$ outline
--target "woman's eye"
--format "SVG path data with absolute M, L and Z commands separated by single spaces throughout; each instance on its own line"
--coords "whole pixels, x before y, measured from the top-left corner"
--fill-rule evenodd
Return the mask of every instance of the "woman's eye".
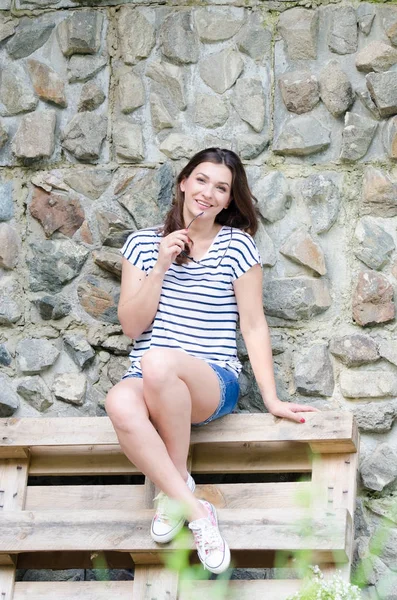
M 198 177 L 197 180 L 197 181 L 201 183 L 205 183 L 205 180 L 202 178 Z
M 218 187 L 218 191 L 219 190 L 222 192 L 226 192 L 226 189 L 223 187 Z

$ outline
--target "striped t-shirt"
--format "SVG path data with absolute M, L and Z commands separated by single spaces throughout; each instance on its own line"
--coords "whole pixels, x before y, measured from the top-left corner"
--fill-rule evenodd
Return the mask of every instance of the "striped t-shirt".
M 165 274 L 157 312 L 151 325 L 137 338 L 130 354 L 131 366 L 125 376 L 141 373 L 140 360 L 144 353 L 151 348 L 169 348 L 181 350 L 192 356 L 231 370 L 238 375 L 242 367 L 237 357 L 236 334 L 238 310 L 232 282 L 241 276 L 253 266 L 261 263 L 258 250 L 251 236 L 239 229 L 223 226 L 215 238 L 206 254 L 197 264 L 192 261 L 179 265 L 174 262 Z M 159 243 L 162 237 L 158 227 L 141 230 L 130 235 L 121 250 L 122 255 L 131 263 L 148 274 L 155 265 L 158 255 Z

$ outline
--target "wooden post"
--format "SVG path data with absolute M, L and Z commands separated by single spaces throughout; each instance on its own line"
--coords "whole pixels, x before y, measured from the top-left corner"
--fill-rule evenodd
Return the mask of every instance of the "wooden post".
M 12 511 L 23 510 L 26 497 L 28 470 L 28 464 L 29 460 L 25 458 L 19 459 L 3 459 L 0 463 L 0 511 Z M 16 566 L 15 565 L 15 557 L 8 554 L 3 554 L 0 563 L 0 600 L 12 600 L 15 581 Z

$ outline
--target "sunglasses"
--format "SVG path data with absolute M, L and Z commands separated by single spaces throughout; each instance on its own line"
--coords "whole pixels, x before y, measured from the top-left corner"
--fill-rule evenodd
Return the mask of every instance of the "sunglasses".
M 230 228 L 230 237 L 229 242 L 225 250 L 225 251 L 216 265 L 205 265 L 208 267 L 212 269 L 214 269 L 218 268 L 221 262 L 225 256 L 230 246 L 230 245 L 232 238 L 232 228 Z M 196 260 L 190 256 L 189 255 L 184 249 L 180 254 L 182 255 L 194 263 L 203 266 L 201 262 Z M 204 212 L 201 212 L 192 219 L 186 228 L 188 230 L 194 221 L 198 218 L 204 214 Z

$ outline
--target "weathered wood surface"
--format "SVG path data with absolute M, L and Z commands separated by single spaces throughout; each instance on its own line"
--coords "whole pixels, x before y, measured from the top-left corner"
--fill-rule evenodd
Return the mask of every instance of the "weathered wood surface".
M 202 429 L 192 429 L 191 445 L 213 443 L 232 443 L 241 444 L 245 443 L 291 441 L 307 442 L 314 452 L 332 453 L 339 452 L 355 452 L 357 448 L 358 434 L 351 412 L 328 412 L 326 413 L 305 413 L 306 423 L 300 424 L 277 418 L 268 414 L 250 414 L 228 415 L 222 419 L 211 423 Z M 109 418 L 87 418 L 19 419 L 12 418 L 0 420 L 0 447 L 14 449 L 18 447 L 27 448 L 37 446 L 44 446 L 109 445 L 117 445 L 117 439 Z
M 129 600 L 133 599 L 134 581 L 113 581 L 109 582 L 87 581 L 85 582 L 18 582 L 15 586 L 14 600 Z M 282 600 L 299 589 L 301 582 L 294 580 L 268 580 L 264 581 L 252 580 L 250 581 L 232 581 L 227 584 L 227 600 L 277 600 Z M 179 600 L 219 600 L 216 594 L 216 581 L 195 581 L 192 586 L 180 591 Z
M 160 566 L 137 566 L 135 569 L 133 590 L 132 593 L 132 600 L 177 600 L 178 590 L 178 572 L 172 571 Z
M 141 552 L 166 553 L 176 548 L 174 543 L 161 548 L 153 542 L 148 534 L 153 510 L 133 511 L 72 511 L 50 511 L 36 512 L 28 511 L 3 513 L 0 517 L 0 552 L 10 553 L 33 551 L 115 550 L 131 552 Z M 283 509 L 249 509 L 245 510 L 221 509 L 219 515 L 222 530 L 227 532 L 228 541 L 232 550 L 315 550 L 319 560 L 331 562 L 336 555 L 338 561 L 346 560 L 347 544 L 351 531 L 351 519 L 347 511 L 342 509 L 330 512 L 303 510 L 287 511 Z

